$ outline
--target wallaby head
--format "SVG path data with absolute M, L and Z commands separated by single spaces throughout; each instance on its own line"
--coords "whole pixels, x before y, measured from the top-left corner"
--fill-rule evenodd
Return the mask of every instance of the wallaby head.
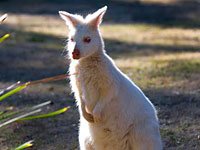
M 103 17 L 107 9 L 107 6 L 106 6 L 102 8 L 93 13 L 88 15 L 84 18 L 82 16 L 74 14 L 71 14 L 67 12 L 63 11 L 59 11 L 59 13 L 62 19 L 64 19 L 69 29 L 69 39 L 67 47 L 70 58 L 75 59 L 80 59 L 85 58 L 94 54 L 98 52 L 103 52 L 104 46 L 104 45 L 99 29 L 99 25 L 101 24 L 102 20 Z

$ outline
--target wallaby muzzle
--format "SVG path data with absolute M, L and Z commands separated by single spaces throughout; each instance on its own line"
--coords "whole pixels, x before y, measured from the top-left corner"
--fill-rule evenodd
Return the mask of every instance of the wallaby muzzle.
M 80 57 L 80 53 L 79 49 L 75 48 L 73 52 L 72 51 L 72 55 L 73 59 L 79 59 Z

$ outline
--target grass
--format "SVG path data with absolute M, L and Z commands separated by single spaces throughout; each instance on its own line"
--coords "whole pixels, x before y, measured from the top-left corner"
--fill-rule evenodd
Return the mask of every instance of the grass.
M 200 94 L 200 51 L 200 28 L 184 28 L 173 26 L 160 26 L 159 24 L 137 23 L 133 24 L 129 23 L 124 24 L 120 23 L 111 23 L 107 22 L 100 28 L 104 37 L 107 51 L 113 58 L 119 68 L 124 72 L 138 85 L 142 88 L 145 93 L 155 105 L 158 111 L 161 127 L 161 133 L 165 149 L 174 150 L 192 149 L 197 150 L 200 144 L 199 139 L 199 116 L 200 112 L 199 110 L 200 104 L 199 100 Z M 58 15 L 17 14 L 11 13 L 6 21 L 6 26 L 4 31 L 0 31 L 0 36 L 10 32 L 9 40 L 5 40 L 2 45 L 0 61 L 2 71 L 6 72 L 4 76 L 0 75 L 0 86 L 5 87 L 14 82 L 20 80 L 25 81 L 42 78 L 46 76 L 50 76 L 65 72 L 69 63 L 62 55 L 64 45 L 68 30 Z M 57 110 L 65 104 L 73 106 L 66 115 L 60 116 L 53 119 L 29 121 L 22 123 L 14 124 L 9 128 L 5 128 L 0 137 L 0 147 L 6 149 L 10 149 L 21 143 L 22 138 L 26 141 L 34 139 L 35 149 L 66 149 L 77 149 L 78 145 L 77 138 L 78 130 L 78 116 L 77 109 L 73 107 L 75 105 L 70 94 L 70 89 L 66 83 L 59 82 L 36 86 L 26 90 L 22 93 L 9 98 L 4 104 L 0 106 L 0 109 L 12 106 L 17 110 L 23 107 L 28 108 L 34 104 L 50 99 L 55 103 L 49 111 Z M 21 98 L 21 103 L 15 100 Z M 12 135 L 14 131 L 18 136 Z
M 191 82 L 199 75 L 200 65 L 200 53 L 196 52 L 192 53 L 191 52 L 183 53 L 176 53 L 178 52 L 171 54 L 160 54 L 152 56 L 141 56 L 143 57 L 135 56 L 133 55 L 132 57 L 129 55 L 130 58 L 125 57 L 119 58 L 116 59 L 116 62 L 119 67 L 125 72 L 138 84 L 144 89 L 153 88 L 170 87 L 170 88 L 174 87 L 175 88 L 180 87 L 184 87 L 185 84 Z
M 47 102 L 42 103 L 34 106 L 30 108 L 25 108 L 15 111 L 12 110 L 14 109 L 8 109 L 0 112 L 0 129 L 11 124 L 12 123 L 22 121 L 32 120 L 37 119 L 42 119 L 56 116 L 65 112 L 69 109 L 69 107 L 65 107 L 56 111 L 38 115 L 32 116 L 36 113 L 38 113 L 42 111 L 42 109 L 41 108 L 47 105 L 51 104 L 51 101 L 47 101 Z M 0 102 L 8 98 L 25 89 L 29 86 L 31 85 L 31 86 L 43 83 L 47 83 L 51 81 L 55 81 L 66 78 L 66 75 L 61 75 L 55 77 L 47 78 L 40 80 L 29 82 L 24 83 L 26 84 L 21 84 L 21 86 L 19 81 L 16 83 L 0 91 Z M 29 141 L 15 148 L 15 150 L 20 150 L 28 148 L 33 146 L 32 141 Z
M 141 24 L 128 24 L 126 25 L 122 24 L 119 24 L 115 25 L 105 25 L 103 28 L 104 37 L 110 39 L 114 39 L 118 41 L 136 43 L 150 44 L 163 45 L 163 44 L 167 45 L 171 45 L 175 44 L 176 46 L 180 45 L 185 46 L 191 45 L 194 46 L 198 46 L 199 44 L 200 37 L 199 36 L 200 32 L 199 30 L 187 29 L 183 29 L 175 27 L 170 28 L 166 27 L 161 27 L 157 25 Z M 119 32 L 114 32 L 117 31 Z
M 56 111 L 44 114 L 43 114 L 32 116 L 33 114 L 38 113 L 42 111 L 41 107 L 43 107 L 51 103 L 52 102 L 48 101 L 35 106 L 31 107 L 33 108 L 26 109 L 26 108 L 18 110 L 19 111 L 13 111 L 13 109 L 8 110 L 0 111 L 0 128 L 1 128 L 15 122 L 20 121 L 24 121 L 38 119 L 42 119 L 56 116 L 65 112 L 69 109 L 69 107 L 65 107 Z M 6 99 L 11 96 L 12 96 L 28 87 L 28 86 L 33 85 L 35 85 L 41 83 L 47 83 L 51 81 L 55 81 L 66 78 L 66 75 L 61 75 L 59 76 L 47 78 L 44 79 L 31 82 L 26 82 L 25 84 L 21 84 L 20 86 L 20 81 L 0 91 L 0 102 Z M 33 143 L 32 145 L 33 140 L 31 140 L 15 148 L 15 150 L 22 150 L 33 146 Z M 0 43 L 1 43 L 10 36 L 10 34 L 6 34 L 0 38 Z M 1 23 L 7 18 L 7 14 L 6 14 L 0 17 L 0 23 Z M 32 39 L 31 41 L 36 42 L 42 41 L 37 37 L 36 36 L 37 41 Z

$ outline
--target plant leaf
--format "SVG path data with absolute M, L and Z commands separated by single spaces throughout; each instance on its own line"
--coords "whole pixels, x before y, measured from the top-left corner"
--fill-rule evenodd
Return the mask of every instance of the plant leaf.
M 19 86 L 16 88 L 4 94 L 5 95 L 0 96 L 0 101 L 1 101 L 10 96 L 22 90 L 27 87 L 29 83 L 25 84 L 24 84 L 20 86 Z
M 29 141 L 21 145 L 14 150 L 22 150 L 26 148 L 31 147 L 33 146 L 32 142 L 34 141 L 33 140 Z
M 67 107 L 60 109 L 56 111 L 45 114 L 38 115 L 36 116 L 32 116 L 26 117 L 19 119 L 19 121 L 30 120 L 44 118 L 52 117 L 63 113 L 67 111 L 70 107 Z
M 9 37 L 10 37 L 10 34 L 6 34 L 0 38 L 0 43 L 1 43 Z
M 0 123 L 0 128 L 14 122 L 21 119 L 22 118 L 32 115 L 36 113 L 41 112 L 41 109 L 37 109 L 37 110 L 32 111 L 22 115 L 9 120 L 1 124 Z
M 20 83 L 20 81 L 19 81 L 15 83 L 6 88 L 1 90 L 0 92 L 0 96 L 9 91 L 17 87 Z

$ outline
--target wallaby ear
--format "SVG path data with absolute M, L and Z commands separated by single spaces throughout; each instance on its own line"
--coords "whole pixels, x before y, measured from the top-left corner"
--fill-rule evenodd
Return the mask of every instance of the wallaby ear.
M 78 26 L 76 25 L 78 24 L 82 21 L 80 21 L 80 16 L 68 13 L 69 12 L 63 11 L 59 11 L 59 13 L 60 17 L 64 20 L 69 28 L 74 27 Z
M 87 21 L 88 19 L 88 24 L 92 27 L 97 28 L 101 23 L 104 15 L 107 9 L 107 6 L 103 6 L 105 7 L 101 8 L 92 14 L 88 15 L 86 18 Z

